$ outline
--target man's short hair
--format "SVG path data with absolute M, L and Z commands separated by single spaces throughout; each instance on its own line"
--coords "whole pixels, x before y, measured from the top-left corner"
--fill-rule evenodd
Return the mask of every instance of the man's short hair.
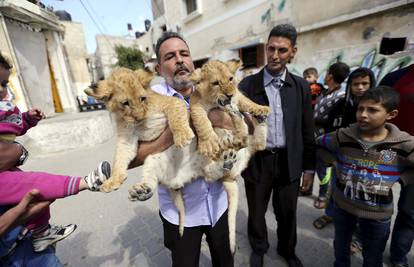
M 359 102 L 364 101 L 371 100 L 375 102 L 375 103 L 379 103 L 385 108 L 387 112 L 390 112 L 397 109 L 400 101 L 400 96 L 398 92 L 391 87 L 387 86 L 380 86 L 373 88 L 364 93 Z
M 171 31 L 165 31 L 157 41 L 155 48 L 156 57 L 158 62 L 160 62 L 160 56 L 159 51 L 162 44 L 163 43 L 169 39 L 173 38 L 177 38 L 181 40 L 185 43 L 187 47 L 189 47 L 187 43 L 184 39 L 179 33 Z
M 13 67 L 12 66 L 8 60 L 0 53 L 0 67 L 2 67 L 7 70 L 9 70 Z
M 330 66 L 328 70 L 328 74 L 331 74 L 333 78 L 333 79 L 336 83 L 340 84 L 346 79 L 350 72 L 350 69 L 348 65 L 342 62 L 336 62 Z
M 295 47 L 296 45 L 297 33 L 296 29 L 293 25 L 289 24 L 280 24 L 276 26 L 270 31 L 268 38 L 268 42 L 271 37 L 284 37 L 290 40 L 292 47 Z
M 308 68 L 303 71 L 303 76 L 310 75 L 314 75 L 317 79 L 318 77 L 318 72 L 316 68 L 312 67 Z

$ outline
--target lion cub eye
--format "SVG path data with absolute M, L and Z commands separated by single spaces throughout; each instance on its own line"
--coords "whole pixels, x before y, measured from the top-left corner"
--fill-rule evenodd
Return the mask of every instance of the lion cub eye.
M 130 101 L 126 100 L 120 103 L 124 106 L 129 106 L 129 102 Z
M 233 81 L 233 77 L 230 77 L 229 80 L 230 82 Z
M 140 99 L 141 103 L 142 102 L 146 100 L 146 97 L 145 96 L 141 96 Z
M 215 81 L 211 83 L 213 86 L 218 86 L 219 85 L 219 81 Z

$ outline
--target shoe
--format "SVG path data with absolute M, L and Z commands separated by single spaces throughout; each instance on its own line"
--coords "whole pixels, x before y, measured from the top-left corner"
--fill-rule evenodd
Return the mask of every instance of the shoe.
M 263 267 L 263 255 L 256 254 L 255 252 L 252 252 L 250 256 L 250 267 Z
M 296 255 L 290 256 L 286 256 L 279 254 L 287 263 L 288 266 L 291 267 L 303 267 L 303 265 L 301 261 Z
M 39 236 L 34 237 L 33 235 L 32 237 L 32 241 L 33 247 L 35 252 L 39 252 L 43 251 L 48 247 L 65 238 L 74 232 L 77 226 L 74 224 L 70 224 L 65 226 L 60 226 L 56 225 L 52 226 L 44 232 Z
M 105 181 L 110 177 L 111 173 L 111 167 L 109 162 L 105 161 L 102 161 L 96 169 L 87 175 L 84 179 L 85 181 L 88 185 L 90 190 L 93 191 L 99 191 L 100 187 L 103 183 Z

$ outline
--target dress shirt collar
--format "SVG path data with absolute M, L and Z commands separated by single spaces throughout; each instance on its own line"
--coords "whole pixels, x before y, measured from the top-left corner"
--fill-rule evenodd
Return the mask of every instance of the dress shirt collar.
M 284 70 L 282 72 L 275 76 L 273 76 L 268 72 L 266 68 L 264 68 L 264 76 L 263 74 L 264 81 L 264 85 L 265 87 L 269 85 L 275 77 L 276 78 L 281 78 L 279 79 L 283 82 L 285 82 L 287 69 L 285 67 Z

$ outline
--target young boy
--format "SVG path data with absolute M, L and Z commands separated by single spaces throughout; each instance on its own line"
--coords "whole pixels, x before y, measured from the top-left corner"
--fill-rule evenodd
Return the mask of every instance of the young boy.
M 327 89 L 319 99 L 315 107 L 314 113 L 315 125 L 315 136 L 317 137 L 322 134 L 331 132 L 341 127 L 340 123 L 337 119 L 338 115 L 342 113 L 342 105 L 345 98 L 346 90 L 340 86 L 349 75 L 350 70 L 348 65 L 342 62 L 336 62 L 329 67 L 324 81 L 327 86 Z M 323 165 L 319 159 L 317 159 L 316 172 L 320 181 L 319 196 L 314 202 L 314 208 L 322 209 L 326 207 L 327 199 L 327 193 L 331 175 L 331 169 L 328 165 Z M 328 215 L 324 215 L 314 221 L 313 225 L 318 229 L 321 229 L 328 224 L 332 222 L 332 218 Z
M 413 182 L 414 162 L 414 137 L 400 130 L 388 121 L 396 117 L 398 113 L 399 95 L 393 88 L 385 86 L 380 86 L 367 91 L 360 99 L 356 115 L 358 121 L 349 127 L 340 129 L 335 132 L 324 135 L 317 139 L 317 143 L 322 147 L 321 154 L 327 151 L 329 156 L 334 156 L 331 160 L 324 156 L 326 162 L 335 161 L 335 169 L 336 187 L 333 193 L 333 197 L 335 204 L 334 213 L 335 235 L 334 247 L 335 253 L 335 267 L 350 266 L 350 245 L 355 226 L 359 223 L 363 248 L 362 253 L 365 266 L 382 266 L 383 253 L 390 231 L 391 218 L 393 211 L 393 197 L 391 189 L 394 184 L 401 181 L 403 185 Z
M 312 107 L 313 109 L 317 101 L 317 99 L 324 89 L 323 85 L 317 83 L 318 76 L 318 72 L 316 68 L 312 67 L 305 69 L 303 73 L 303 78 L 306 79 L 310 86 L 311 92 L 312 102 Z

